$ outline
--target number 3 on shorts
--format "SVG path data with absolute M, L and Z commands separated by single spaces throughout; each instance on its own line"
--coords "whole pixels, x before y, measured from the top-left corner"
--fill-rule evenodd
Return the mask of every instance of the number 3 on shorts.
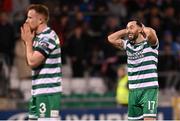
M 148 110 L 154 110 L 155 108 L 155 101 L 148 101 Z
M 39 107 L 41 107 L 39 109 L 40 113 L 45 113 L 46 111 L 46 104 L 44 103 L 40 103 Z

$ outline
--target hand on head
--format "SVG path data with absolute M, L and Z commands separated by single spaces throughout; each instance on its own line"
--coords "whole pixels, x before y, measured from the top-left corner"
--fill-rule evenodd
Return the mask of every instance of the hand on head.
M 145 39 L 147 35 L 146 34 L 144 30 L 145 27 L 142 27 L 142 29 L 140 33 Z

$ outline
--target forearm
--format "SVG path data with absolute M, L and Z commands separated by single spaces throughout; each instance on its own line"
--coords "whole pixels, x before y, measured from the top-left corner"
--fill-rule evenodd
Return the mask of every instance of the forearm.
M 158 40 L 155 30 L 149 27 L 146 27 L 147 30 L 148 28 L 147 35 L 147 39 L 149 43 L 153 46 L 157 45 L 158 41 Z
M 127 30 L 125 29 L 121 30 L 120 30 L 108 36 L 108 41 L 116 47 L 121 48 L 123 47 L 123 43 L 121 39 L 121 38 L 126 36 L 127 34 Z
M 108 36 L 108 40 L 111 41 L 112 40 L 116 40 L 121 38 L 125 36 L 126 36 L 127 32 L 127 30 L 125 29 L 121 29 L 123 30 L 120 30 Z
M 38 51 L 34 51 L 33 48 L 32 43 L 28 43 L 28 45 L 26 42 L 26 56 L 28 64 L 31 68 L 35 68 L 39 66 L 45 61 L 45 57 L 42 53 Z
M 26 55 L 27 61 L 29 66 L 32 66 L 35 60 L 33 57 L 33 50 L 32 43 L 28 43 L 27 45 L 26 43 Z

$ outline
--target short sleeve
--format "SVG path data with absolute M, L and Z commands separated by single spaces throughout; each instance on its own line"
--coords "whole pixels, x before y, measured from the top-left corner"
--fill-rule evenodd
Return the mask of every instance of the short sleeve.
M 158 40 L 154 46 L 150 45 L 152 47 L 150 48 L 157 49 L 158 51 L 159 46 L 159 42 Z
M 47 37 L 44 37 L 40 39 L 37 46 L 35 47 L 35 51 L 38 51 L 46 57 L 47 57 L 52 50 L 56 47 L 55 42 L 55 41 Z

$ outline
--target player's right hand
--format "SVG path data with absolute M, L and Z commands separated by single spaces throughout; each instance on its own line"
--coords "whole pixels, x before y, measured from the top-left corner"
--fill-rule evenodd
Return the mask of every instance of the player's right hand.
M 30 26 L 26 23 L 25 22 L 21 28 L 21 38 L 25 43 L 26 44 L 32 43 L 33 37 L 34 39 L 35 33 L 33 32 L 31 32 Z

